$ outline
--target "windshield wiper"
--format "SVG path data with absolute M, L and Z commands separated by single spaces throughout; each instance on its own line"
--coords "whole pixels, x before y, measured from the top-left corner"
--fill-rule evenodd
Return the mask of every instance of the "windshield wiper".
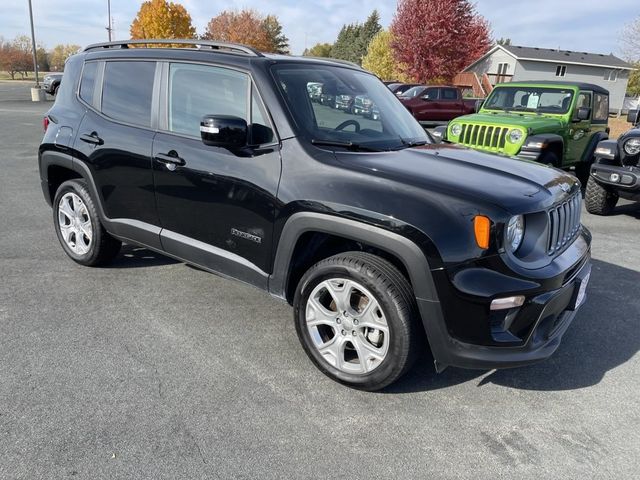
M 413 141 L 408 141 L 402 138 L 400 138 L 401 142 L 402 142 L 402 146 L 399 147 L 394 150 L 400 150 L 429 144 L 429 142 L 425 140 Z
M 375 148 L 366 146 L 358 143 L 338 141 L 317 139 L 312 139 L 311 142 L 313 145 L 324 146 L 332 146 L 341 147 L 349 150 L 356 151 L 363 151 L 378 152 L 382 150 Z

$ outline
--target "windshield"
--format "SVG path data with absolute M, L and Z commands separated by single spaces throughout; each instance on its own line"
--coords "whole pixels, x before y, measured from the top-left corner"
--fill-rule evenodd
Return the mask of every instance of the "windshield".
M 383 83 L 373 75 L 352 69 L 320 64 L 309 65 L 291 64 L 281 64 L 272 67 L 274 76 L 289 109 L 296 123 L 306 137 L 317 145 L 328 145 L 347 148 L 369 150 L 386 150 L 402 148 L 410 145 L 430 142 L 425 131 Z M 313 94 L 320 84 L 321 95 Z
M 411 98 L 419 96 L 426 88 L 427 87 L 420 86 L 416 86 L 418 87 L 413 87 L 401 94 L 402 97 L 409 97 Z
M 507 87 L 499 87 L 493 90 L 493 91 L 483 106 L 483 110 L 523 111 L 540 113 L 563 114 L 568 112 L 570 107 L 574 92 L 570 89 L 554 88 L 509 86 Z

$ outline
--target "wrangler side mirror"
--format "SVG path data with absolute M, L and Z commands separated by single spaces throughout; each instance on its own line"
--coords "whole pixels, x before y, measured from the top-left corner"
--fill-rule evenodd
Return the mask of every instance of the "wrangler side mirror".
M 579 107 L 576 113 L 575 120 L 576 121 L 582 121 L 587 120 L 590 118 L 591 112 L 591 108 L 587 107 Z
M 639 109 L 633 110 L 629 110 L 627 116 L 627 122 L 628 122 L 635 126 L 636 125 L 640 123 L 640 107 Z

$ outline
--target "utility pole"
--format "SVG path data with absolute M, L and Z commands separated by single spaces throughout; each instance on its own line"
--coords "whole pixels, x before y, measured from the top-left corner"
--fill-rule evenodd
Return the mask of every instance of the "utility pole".
M 28 0 L 30 18 L 30 22 L 32 42 L 32 49 L 34 68 L 36 83 L 36 88 L 40 87 L 39 86 L 38 66 L 37 64 L 36 43 L 34 30 L 34 26 L 32 10 L 32 5 L 31 0 Z
M 111 15 L 110 0 L 107 0 L 108 6 L 108 25 L 106 28 L 108 32 L 108 39 L 110 43 L 112 40 L 112 24 Z

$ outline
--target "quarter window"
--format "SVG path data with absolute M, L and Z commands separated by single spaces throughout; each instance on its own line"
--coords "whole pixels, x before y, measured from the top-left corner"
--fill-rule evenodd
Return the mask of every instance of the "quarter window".
M 98 66 L 98 62 L 88 62 L 84 64 L 80 86 L 80 93 L 79 91 L 80 98 L 90 105 L 93 105 L 93 100 Z
M 108 61 L 105 66 L 102 94 L 102 113 L 115 120 L 146 127 L 150 127 L 151 117 L 152 93 L 156 66 L 155 62 L 131 61 Z
M 555 77 L 564 77 L 566 73 L 566 65 L 557 65 Z
M 205 115 L 232 115 L 243 119 L 248 122 L 248 90 L 249 80 L 248 75 L 229 69 L 202 65 L 174 63 L 170 65 L 169 80 L 168 130 L 172 132 L 200 137 L 199 129 L 201 118 Z
M 250 143 L 253 145 L 260 145 L 272 143 L 274 140 L 273 130 L 270 125 L 267 114 L 258 96 L 255 86 L 252 89 L 251 126 L 250 125 L 251 135 Z

